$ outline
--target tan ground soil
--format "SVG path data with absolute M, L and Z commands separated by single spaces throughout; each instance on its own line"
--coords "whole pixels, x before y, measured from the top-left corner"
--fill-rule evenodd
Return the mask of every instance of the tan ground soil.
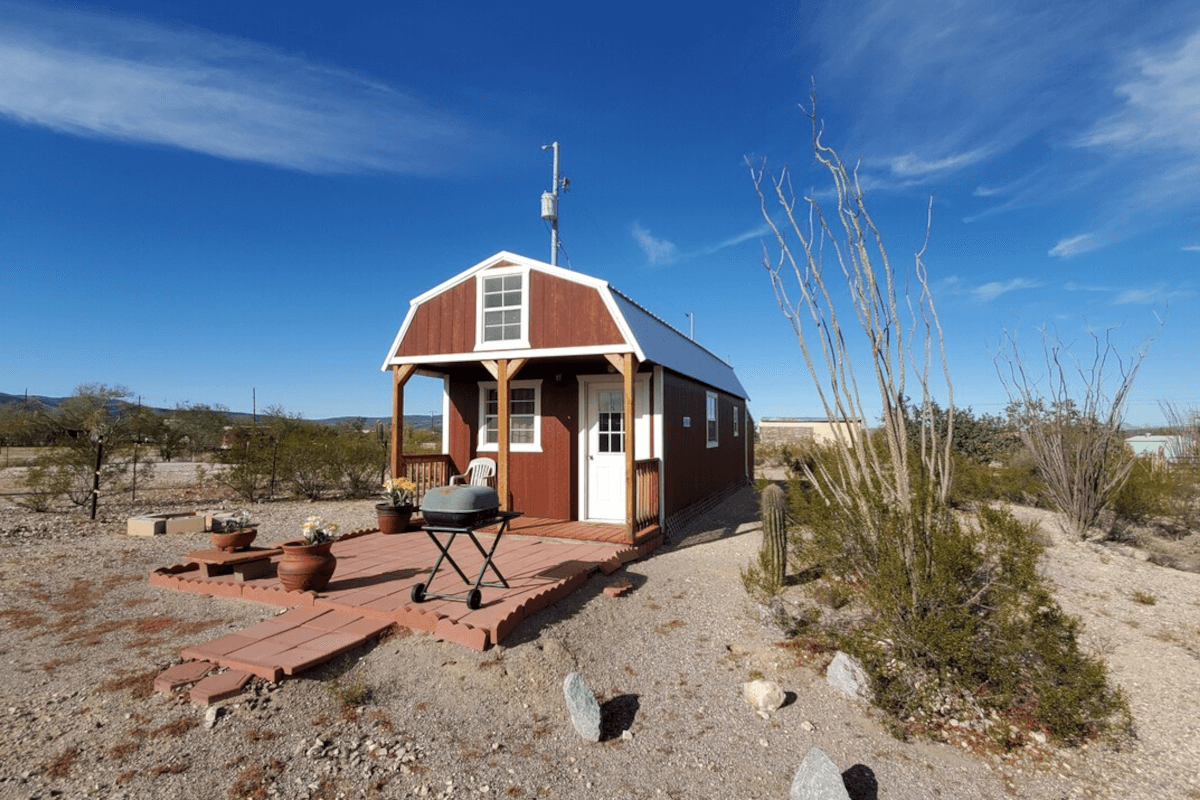
M 1134 552 L 1066 540 L 1045 513 L 1034 512 L 1051 542 L 1044 565 L 1063 605 L 1086 622 L 1086 640 L 1107 657 L 1115 681 L 1130 694 L 1138 736 L 1119 750 L 1100 746 L 1068 751 L 1036 746 L 1011 761 L 972 755 L 946 743 L 901 743 L 887 734 L 876 712 L 839 694 L 813 668 L 797 667 L 741 589 L 739 572 L 760 545 L 753 494 L 746 490 L 692 527 L 685 536 L 616 574 L 636 585 L 630 596 L 615 600 L 602 594 L 608 578 L 597 575 L 569 599 L 525 621 L 503 645 L 481 654 L 435 640 L 428 634 L 397 635 L 277 686 L 258 683 L 252 692 L 224 703 L 211 729 L 204 724 L 206 709 L 149 692 L 155 674 L 178 659 L 179 649 L 269 618 L 275 609 L 232 600 L 206 598 L 149 587 L 146 574 L 205 544 L 204 534 L 136 539 L 122 535 L 131 507 L 102 508 L 102 521 L 87 523 L 77 511 L 34 515 L 0 501 L 0 649 L 7 679 L 0 687 L 0 798 L 228 798 L 243 797 L 786 798 L 792 775 L 812 746 L 821 747 L 848 776 L 856 798 L 1200 798 L 1200 576 L 1146 563 Z M 266 538 L 284 538 L 311 512 L 335 519 L 346 529 L 373 525 L 372 501 L 262 504 L 251 508 Z M 578 670 L 604 703 L 604 741 L 585 743 L 572 729 L 563 701 L 562 678 Z M 741 699 L 741 684 L 761 672 L 790 692 L 790 703 L 764 721 Z M 189 501 L 158 497 L 154 511 L 187 510 Z

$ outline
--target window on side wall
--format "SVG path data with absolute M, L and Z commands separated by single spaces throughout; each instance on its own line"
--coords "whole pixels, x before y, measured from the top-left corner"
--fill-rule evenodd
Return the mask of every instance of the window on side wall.
M 735 405 L 732 412 L 732 419 L 733 435 L 736 439 L 740 436 L 739 424 L 741 409 Z
M 477 277 L 477 349 L 502 349 L 516 347 L 528 347 L 528 311 L 529 299 L 527 270 L 490 270 Z
M 510 406 L 509 411 L 509 443 L 511 452 L 540 452 L 540 397 L 541 381 L 513 381 L 509 383 Z M 499 451 L 499 402 L 498 385 L 494 382 L 480 383 L 480 396 L 478 450 L 482 452 Z
M 718 411 L 717 395 L 712 392 L 706 392 L 706 417 L 707 423 L 706 427 L 707 447 L 714 447 L 718 446 Z

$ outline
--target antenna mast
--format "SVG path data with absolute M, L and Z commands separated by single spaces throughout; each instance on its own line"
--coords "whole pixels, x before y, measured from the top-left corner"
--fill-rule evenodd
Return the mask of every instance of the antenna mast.
M 552 191 L 543 193 L 541 199 L 541 215 L 543 219 L 551 222 L 551 255 L 550 264 L 556 266 L 559 247 L 558 224 L 558 202 L 560 186 L 565 191 L 569 183 L 568 179 L 559 177 L 559 142 L 555 142 L 542 146 L 542 150 L 553 149 L 553 164 Z

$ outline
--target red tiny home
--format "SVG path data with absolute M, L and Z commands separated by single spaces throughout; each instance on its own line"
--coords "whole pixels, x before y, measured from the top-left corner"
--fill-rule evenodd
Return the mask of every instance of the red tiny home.
M 423 485 L 443 481 L 448 470 L 462 471 L 475 456 L 489 456 L 497 461 L 496 485 L 503 506 L 539 518 L 622 524 L 632 543 L 676 528 L 750 480 L 753 456 L 752 428 L 745 391 L 729 365 L 599 279 L 502 251 L 413 299 L 382 368 L 393 373 L 393 431 L 402 426 L 404 385 L 414 373 L 443 379 L 443 456 L 415 456 L 400 452 L 401 436 L 393 436 L 392 475 L 407 474 Z

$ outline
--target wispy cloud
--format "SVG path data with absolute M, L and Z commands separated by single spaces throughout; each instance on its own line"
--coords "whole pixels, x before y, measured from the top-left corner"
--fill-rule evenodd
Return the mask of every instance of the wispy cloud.
M 764 236 L 770 231 L 770 227 L 765 223 L 755 228 L 694 251 L 682 252 L 674 242 L 654 235 L 637 221 L 630 227 L 633 238 L 646 254 L 648 263 L 654 266 L 666 266 L 690 259 L 709 256 L 721 251 Z
M 639 223 L 635 222 L 632 226 L 631 233 L 638 245 L 643 249 L 650 265 L 663 266 L 676 262 L 680 256 L 677 246 L 669 240 L 656 237 L 652 234 Z
M 1075 291 L 1099 294 L 1111 294 L 1113 305 L 1148 304 L 1166 305 L 1173 300 L 1195 296 L 1195 291 L 1189 288 L 1169 288 L 1161 284 L 1149 287 L 1130 288 L 1069 282 L 1062 287 L 1067 291 Z
M 967 222 L 1022 208 L 1074 204 L 1093 218 L 1084 224 L 1097 235 L 1090 240 L 1063 236 L 1053 254 L 1063 258 L 1137 235 L 1198 208 L 1194 189 L 1200 152 L 1200 8 L 1191 0 L 1160 0 L 1151 11 L 1137 0 L 1111 0 L 1101 6 L 1081 0 L 1015 0 L 1007 5 L 968 0 L 939 4 L 850 1 L 819 6 L 803 18 L 803 44 L 822 55 L 815 79 L 824 96 L 831 99 L 823 116 L 842 127 L 842 154 L 863 154 L 863 184 L 886 190 L 933 184 L 945 192 L 953 180 L 971 176 L 980 207 L 962 209 Z M 991 175 L 1027 175 L 1029 181 L 977 177 L 986 170 Z M 838 106 L 841 97 L 854 97 L 853 106 Z
M 1115 297 L 1113 303 L 1118 305 L 1135 304 L 1145 304 L 1164 305 L 1175 299 L 1193 296 L 1194 292 L 1184 289 L 1168 289 L 1162 285 L 1151 288 L 1121 290 Z
M 1101 237 L 1094 233 L 1086 233 L 1059 240 L 1048 252 L 1049 256 L 1063 258 L 1070 258 L 1103 247 L 1105 243 Z
M 432 171 L 441 148 L 464 135 L 456 121 L 419 100 L 369 78 L 291 55 L 261 44 L 198 30 L 180 30 L 108 15 L 0 3 L 0 74 L 0 114 L 21 122 L 84 137 L 176 147 L 218 157 L 316 173 L 379 171 L 410 174 Z
M 888 165 L 892 174 L 901 179 L 927 179 L 942 174 L 958 170 L 986 159 L 989 155 L 988 150 L 980 148 L 966 152 L 941 157 L 931 160 L 914 153 L 908 153 L 888 160 Z
M 1200 244 L 1196 245 L 1190 245 L 1182 247 L 1181 249 L 1186 252 L 1200 252 Z
M 1179 47 L 1156 53 L 1138 52 L 1130 59 L 1135 76 L 1115 87 L 1114 93 L 1123 100 L 1123 105 L 1117 113 L 1099 122 L 1078 141 L 1084 147 L 1106 147 L 1140 152 L 1153 147 L 1163 147 L 1176 150 L 1200 152 L 1200 98 L 1195 90 L 1200 81 L 1200 31 L 1192 33 Z
M 1036 288 L 1042 284 L 1038 281 L 1022 278 L 1015 278 L 1004 282 L 997 281 L 986 283 L 972 290 L 971 294 L 978 302 L 990 302 L 1005 294 L 1015 291 Z
M 745 242 L 760 238 L 770 232 L 770 228 L 765 222 L 763 224 L 753 229 L 729 238 L 699 251 L 694 255 L 703 256 L 712 255 L 722 250 L 739 245 Z

